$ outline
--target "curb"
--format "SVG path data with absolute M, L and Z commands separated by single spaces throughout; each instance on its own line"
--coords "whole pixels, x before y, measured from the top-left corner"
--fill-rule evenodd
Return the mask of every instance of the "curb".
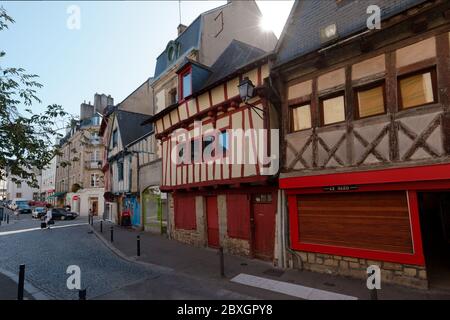
M 137 257 L 130 257 L 126 255 L 107 240 L 97 231 L 95 229 L 93 226 L 89 225 L 90 228 L 98 239 L 115 254 L 121 258 L 129 262 L 135 263 L 148 267 L 152 268 L 155 271 L 167 274 L 175 271 L 173 268 L 162 266 L 156 264 L 140 261 L 137 260 Z
M 25 280 L 24 285 L 24 290 L 36 300 L 49 300 L 54 299 L 46 293 L 41 289 L 39 289 L 31 284 L 30 282 Z M 2 268 L 0 268 L 0 273 L 1 273 L 12 280 L 16 283 L 18 283 L 18 275 L 15 274 Z

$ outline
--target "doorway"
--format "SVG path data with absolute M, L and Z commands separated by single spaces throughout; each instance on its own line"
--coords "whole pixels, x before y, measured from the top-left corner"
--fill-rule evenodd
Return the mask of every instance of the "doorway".
M 253 236 L 253 255 L 257 258 L 264 260 L 272 260 L 274 255 L 275 225 L 275 220 L 276 202 L 271 193 L 266 193 L 262 194 L 255 194 L 252 198 L 252 210 L 253 216 L 252 220 Z
M 218 248 L 220 244 L 219 237 L 219 226 L 218 215 L 217 196 L 207 196 L 206 199 L 207 226 L 208 246 L 214 248 Z
M 93 216 L 98 216 L 98 198 L 90 198 L 90 211 Z
M 450 290 L 450 192 L 423 192 L 418 194 L 420 218 L 423 243 L 423 248 L 426 262 L 427 272 L 430 287 Z

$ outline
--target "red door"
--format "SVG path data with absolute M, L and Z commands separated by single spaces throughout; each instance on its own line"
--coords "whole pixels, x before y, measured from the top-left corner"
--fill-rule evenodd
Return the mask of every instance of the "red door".
M 219 228 L 218 217 L 217 196 L 210 196 L 206 198 L 207 225 L 208 246 L 216 248 L 220 247 L 219 246 Z
M 276 199 L 273 199 L 271 192 L 266 194 L 258 194 L 253 196 L 252 206 L 253 208 L 253 252 L 255 257 L 266 260 L 270 260 L 273 259 L 274 248 L 275 226 Z

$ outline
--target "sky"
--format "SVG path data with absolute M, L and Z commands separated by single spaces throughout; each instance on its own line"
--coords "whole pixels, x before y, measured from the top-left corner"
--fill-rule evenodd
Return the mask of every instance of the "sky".
M 33 106 L 33 112 L 41 112 L 46 105 L 55 103 L 63 106 L 65 110 L 74 115 L 78 115 L 80 103 L 92 101 L 95 93 L 111 94 L 116 104 L 120 102 L 148 78 L 153 76 L 157 56 L 164 50 L 168 42 L 177 36 L 176 28 L 179 23 L 179 1 L 173 1 L 45 1 L 27 1 L 21 2 L 0 0 L 0 4 L 16 22 L 6 30 L 0 32 L 0 50 L 6 51 L 6 56 L 0 60 L 0 67 L 24 67 L 28 73 L 40 75 L 39 82 L 45 86 L 37 93 L 43 103 Z M 279 38 L 294 1 L 265 1 L 256 1 L 264 16 L 261 27 L 271 29 Z M 227 3 L 225 1 L 181 1 L 181 22 L 188 26 L 200 13 Z M 68 27 L 74 12 L 69 10 L 74 5 L 79 7 L 79 29 Z

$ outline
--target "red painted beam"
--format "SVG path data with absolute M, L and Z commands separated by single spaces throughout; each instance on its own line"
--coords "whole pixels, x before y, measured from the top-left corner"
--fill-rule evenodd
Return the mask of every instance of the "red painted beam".
M 433 165 L 402 168 L 393 168 L 380 170 L 376 170 L 353 172 L 307 176 L 284 178 L 279 178 L 279 184 L 281 189 L 304 188 L 310 188 L 326 186 L 353 185 L 376 184 L 399 183 L 406 182 L 429 181 L 434 181 L 450 179 L 450 164 Z

